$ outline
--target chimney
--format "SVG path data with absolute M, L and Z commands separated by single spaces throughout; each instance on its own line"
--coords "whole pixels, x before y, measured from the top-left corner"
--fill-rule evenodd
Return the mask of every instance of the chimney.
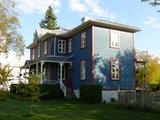
M 91 17 L 87 16 L 86 16 L 81 19 L 81 23 L 88 22 L 86 21 L 93 19 Z

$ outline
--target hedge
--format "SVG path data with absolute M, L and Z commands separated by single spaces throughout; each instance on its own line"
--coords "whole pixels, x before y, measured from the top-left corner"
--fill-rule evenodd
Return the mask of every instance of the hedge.
M 93 84 L 89 85 L 88 84 L 86 85 L 81 85 L 80 88 L 80 100 L 85 101 L 83 102 L 96 103 L 100 103 L 102 100 L 102 86 L 101 85 L 97 85 Z
M 51 99 L 59 99 L 64 97 L 64 95 L 62 91 L 59 86 L 59 85 L 42 84 L 41 84 L 39 85 L 40 89 L 40 99 L 46 100 Z M 28 84 L 11 84 L 10 89 L 10 93 L 11 93 L 18 96 L 27 98 L 30 97 L 29 93 L 29 89 Z

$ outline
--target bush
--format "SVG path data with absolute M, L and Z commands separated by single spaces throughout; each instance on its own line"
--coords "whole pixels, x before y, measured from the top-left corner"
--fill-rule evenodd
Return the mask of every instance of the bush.
M 91 84 L 93 85 L 81 85 L 80 88 L 80 99 L 85 102 L 94 103 L 100 103 L 102 100 L 102 86 L 100 85 L 95 85 Z
M 5 100 L 11 97 L 10 93 L 7 91 L 3 89 L 0 89 L 0 100 Z
M 40 89 L 40 99 L 46 100 L 51 99 L 59 99 L 64 97 L 64 95 L 62 91 L 59 86 L 59 85 L 42 84 L 41 84 L 39 85 Z M 29 91 L 30 89 L 29 90 L 29 85 L 27 84 L 11 84 L 10 89 L 10 93 L 16 95 L 20 97 L 26 98 L 30 98 L 31 96 Z
M 64 95 L 61 89 L 60 90 L 60 86 L 58 85 L 43 84 L 41 84 L 40 87 L 40 91 L 41 95 L 40 99 L 44 99 L 42 100 L 46 99 L 44 100 L 53 99 L 59 99 L 64 97 Z
M 160 90 L 160 84 L 149 84 L 149 88 L 150 90 L 155 91 Z

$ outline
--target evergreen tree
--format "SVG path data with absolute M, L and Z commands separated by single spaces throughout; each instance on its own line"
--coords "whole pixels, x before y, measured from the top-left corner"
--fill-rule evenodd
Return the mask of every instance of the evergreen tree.
M 41 20 L 40 24 L 39 24 L 41 28 L 52 30 L 59 29 L 58 25 L 57 24 L 57 20 L 56 22 L 57 17 L 54 15 L 53 10 L 51 6 L 50 5 L 46 11 L 45 16 L 45 18 Z

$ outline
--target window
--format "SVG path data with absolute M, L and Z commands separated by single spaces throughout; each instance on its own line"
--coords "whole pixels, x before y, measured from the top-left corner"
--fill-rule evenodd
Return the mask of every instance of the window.
M 68 51 L 69 53 L 72 52 L 72 39 L 69 39 L 68 42 Z
M 86 32 L 82 32 L 84 33 L 81 33 L 81 48 L 85 48 L 86 46 Z
M 80 66 L 80 74 L 81 80 L 85 80 L 86 78 L 86 61 L 81 61 Z
M 40 43 L 38 43 L 37 54 L 38 57 L 40 57 Z
M 62 70 L 62 80 L 65 80 L 65 65 L 63 65 Z M 57 72 L 57 77 L 59 81 L 60 79 L 60 65 L 58 65 Z
M 45 41 L 44 44 L 44 54 L 47 54 L 47 41 Z
M 111 63 L 111 72 L 110 70 L 111 74 L 111 79 L 114 80 L 119 80 L 120 74 L 119 61 L 120 60 L 114 59 L 116 60 L 112 60 Z
M 61 53 L 66 53 L 66 40 L 58 40 L 58 52 Z
M 111 30 L 110 33 L 110 47 L 115 48 L 120 48 L 120 41 L 119 36 L 119 32 L 114 30 Z
M 35 50 L 36 49 L 32 48 L 32 54 L 31 52 L 32 56 L 32 60 L 36 59 L 35 58 Z

